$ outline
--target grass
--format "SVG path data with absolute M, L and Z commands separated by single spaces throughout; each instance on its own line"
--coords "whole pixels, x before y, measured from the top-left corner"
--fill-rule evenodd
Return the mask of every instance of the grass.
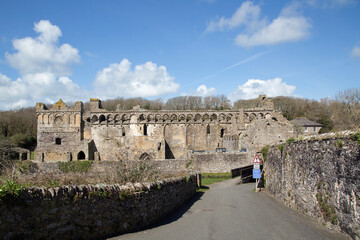
M 85 161 L 80 161 L 62 162 L 58 162 L 59 169 L 63 172 L 65 173 L 72 172 L 88 172 L 90 169 L 93 162 L 93 161 L 88 160 L 90 161 L 83 160 Z
M 202 177 L 201 182 L 201 186 L 199 190 L 197 191 L 202 192 L 204 192 L 211 188 L 209 186 L 209 185 L 223 181 L 229 179 L 231 179 L 231 174 L 229 173 L 202 173 L 201 175 Z

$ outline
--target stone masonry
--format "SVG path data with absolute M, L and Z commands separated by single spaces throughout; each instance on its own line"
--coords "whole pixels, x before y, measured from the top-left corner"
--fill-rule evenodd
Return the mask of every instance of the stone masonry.
M 60 100 L 50 110 L 42 103 L 37 103 L 36 109 L 38 122 L 37 126 L 38 134 L 37 138 L 38 144 L 35 153 L 35 160 L 45 162 L 79 160 L 83 159 L 92 160 L 103 160 L 176 159 L 185 160 L 191 158 L 194 153 L 215 154 L 216 148 L 226 148 L 227 152 L 237 153 L 245 152 L 248 160 L 246 165 L 251 163 L 251 157 L 265 145 L 279 143 L 294 135 L 293 126 L 280 114 L 274 110 L 272 101 L 264 96 L 259 96 L 258 107 L 251 109 L 227 110 L 195 110 L 185 111 L 163 110 L 154 111 L 146 110 L 135 107 L 131 110 L 108 111 L 102 108 L 100 99 L 90 99 L 90 111 L 84 111 L 82 102 L 76 102 L 73 107 L 68 107 Z

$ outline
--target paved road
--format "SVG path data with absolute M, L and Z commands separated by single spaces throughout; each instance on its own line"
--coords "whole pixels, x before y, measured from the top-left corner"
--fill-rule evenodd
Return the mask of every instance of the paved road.
M 124 240 L 138 240 L 142 239 L 163 240 L 191 240 L 244 239 L 248 240 L 289 239 L 312 239 L 316 240 L 325 239 L 348 239 L 343 235 L 329 230 L 320 224 L 313 222 L 308 218 L 295 212 L 278 201 L 264 193 L 256 193 L 252 191 L 254 187 L 253 183 L 237 185 L 234 179 L 211 185 L 211 189 L 203 194 L 199 194 L 198 198 L 188 204 L 165 220 L 150 228 L 143 231 L 119 236 L 111 239 Z

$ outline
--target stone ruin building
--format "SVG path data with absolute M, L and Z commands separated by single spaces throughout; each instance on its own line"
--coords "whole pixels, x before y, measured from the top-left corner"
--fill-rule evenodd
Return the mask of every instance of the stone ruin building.
M 102 108 L 100 99 L 90 99 L 90 111 L 84 111 L 83 102 L 76 102 L 73 107 L 69 107 L 60 99 L 50 110 L 42 103 L 37 103 L 36 107 L 37 117 L 37 147 L 35 151 L 35 160 L 44 162 L 80 160 L 98 160 L 102 161 L 151 159 L 155 160 L 188 159 L 196 155 L 213 154 L 217 151 L 242 155 L 251 162 L 252 158 L 256 152 L 260 151 L 263 146 L 284 141 L 294 134 L 293 127 L 282 115 L 274 110 L 272 101 L 264 96 L 259 96 L 258 107 L 251 109 L 227 110 L 144 110 L 137 106 L 130 110 L 124 110 L 108 111 Z

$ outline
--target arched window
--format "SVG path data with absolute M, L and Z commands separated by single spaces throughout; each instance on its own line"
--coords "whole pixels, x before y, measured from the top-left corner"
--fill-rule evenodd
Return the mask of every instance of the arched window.
M 220 132 L 220 138 L 223 138 L 224 134 L 224 129 L 222 128 Z
M 82 151 L 80 151 L 77 156 L 77 159 L 80 160 L 84 160 L 85 158 L 85 153 Z
M 207 125 L 207 134 L 210 134 L 210 125 Z

